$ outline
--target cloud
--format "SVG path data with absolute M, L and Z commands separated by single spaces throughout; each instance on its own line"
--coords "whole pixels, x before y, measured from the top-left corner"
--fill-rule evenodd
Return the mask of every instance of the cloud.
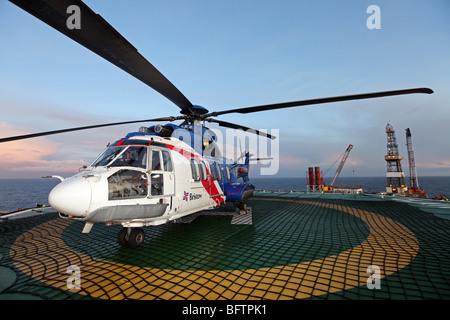
M 434 169 L 438 169 L 445 168 L 450 169 L 450 160 L 438 160 L 434 161 L 431 161 L 423 163 L 421 165 L 422 168 Z
M 35 138 L 28 140 L 21 140 L 12 142 L 8 142 L 0 144 L 0 165 L 2 175 L 6 175 L 6 172 L 12 173 L 31 172 L 46 172 L 50 173 L 57 172 L 77 172 L 81 166 L 88 164 L 82 160 L 52 160 L 51 157 L 57 155 L 60 151 L 61 145 L 43 138 Z M 0 122 L 0 136 L 5 137 L 23 134 L 27 131 L 16 127 L 5 122 Z
M 68 176 L 79 171 L 79 168 L 93 161 L 106 145 L 124 136 L 128 132 L 137 130 L 137 125 L 123 125 L 125 126 L 110 127 L 65 133 L 44 137 L 0 143 L 0 178 L 37 178 L 44 175 L 55 174 Z M 18 97 L 7 98 L 1 97 L 0 102 L 0 110 L 2 110 L 2 118 L 0 124 L 0 137 L 4 137 L 83 126 L 107 122 L 116 122 L 130 119 L 112 118 L 105 119 L 105 115 L 96 115 L 92 109 L 88 112 L 78 111 L 59 105 L 47 105 L 41 101 L 31 101 Z

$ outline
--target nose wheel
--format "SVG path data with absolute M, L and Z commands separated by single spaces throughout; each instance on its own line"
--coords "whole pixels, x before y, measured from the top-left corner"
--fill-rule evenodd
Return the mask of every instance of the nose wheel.
M 118 243 L 122 246 L 127 246 L 133 248 L 140 247 L 143 243 L 145 238 L 145 234 L 143 230 L 140 228 L 133 228 L 123 227 L 120 231 L 118 235 Z

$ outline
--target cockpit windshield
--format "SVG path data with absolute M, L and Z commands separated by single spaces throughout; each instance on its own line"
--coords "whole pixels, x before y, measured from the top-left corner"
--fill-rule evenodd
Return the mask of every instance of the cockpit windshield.
M 142 168 L 146 169 L 147 157 L 147 146 L 120 146 L 118 147 L 110 147 L 105 150 L 97 159 L 92 165 L 92 167 L 101 166 L 108 166 L 114 167 L 123 166 L 129 166 Z
M 147 157 L 147 146 L 130 146 L 115 159 L 109 166 L 115 167 L 120 166 L 129 166 L 142 168 L 146 169 Z
M 97 158 L 91 166 L 93 167 L 100 166 L 105 166 L 111 162 L 114 158 L 124 150 L 124 147 L 109 147 Z

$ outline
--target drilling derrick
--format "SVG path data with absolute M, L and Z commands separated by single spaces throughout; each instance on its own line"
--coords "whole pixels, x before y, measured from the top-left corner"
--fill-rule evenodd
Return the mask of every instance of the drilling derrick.
M 401 161 L 402 157 L 399 155 L 397 142 L 396 141 L 395 131 L 389 122 L 386 127 L 387 139 L 387 154 L 385 157 L 387 164 L 387 177 L 386 192 L 391 194 L 394 193 L 399 193 L 403 194 L 407 192 L 407 188 L 405 183 L 404 174 L 401 167 Z
M 427 197 L 427 196 L 421 188 L 420 190 L 419 184 L 418 177 L 415 164 L 414 155 L 411 132 L 409 128 L 407 128 L 406 131 L 406 142 L 408 155 L 409 167 L 410 185 L 409 194 L 416 197 Z

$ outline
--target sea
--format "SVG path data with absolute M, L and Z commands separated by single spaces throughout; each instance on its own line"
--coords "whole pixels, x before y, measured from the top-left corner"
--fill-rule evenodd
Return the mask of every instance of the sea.
M 48 205 L 48 195 L 52 188 L 58 184 L 60 180 L 54 179 L 0 179 L 0 211 L 9 212 L 19 209 L 35 207 L 37 204 L 44 205 Z M 265 178 L 259 177 L 250 179 L 257 190 L 276 191 L 295 191 L 306 192 L 306 177 L 293 177 L 287 178 L 269 177 Z M 385 191 L 386 177 L 339 177 L 335 184 L 335 187 L 339 186 L 348 187 L 361 187 L 365 193 L 377 193 Z M 450 196 L 450 176 L 439 177 L 437 176 L 424 176 L 419 178 L 419 185 L 427 194 L 429 198 L 439 195 Z

